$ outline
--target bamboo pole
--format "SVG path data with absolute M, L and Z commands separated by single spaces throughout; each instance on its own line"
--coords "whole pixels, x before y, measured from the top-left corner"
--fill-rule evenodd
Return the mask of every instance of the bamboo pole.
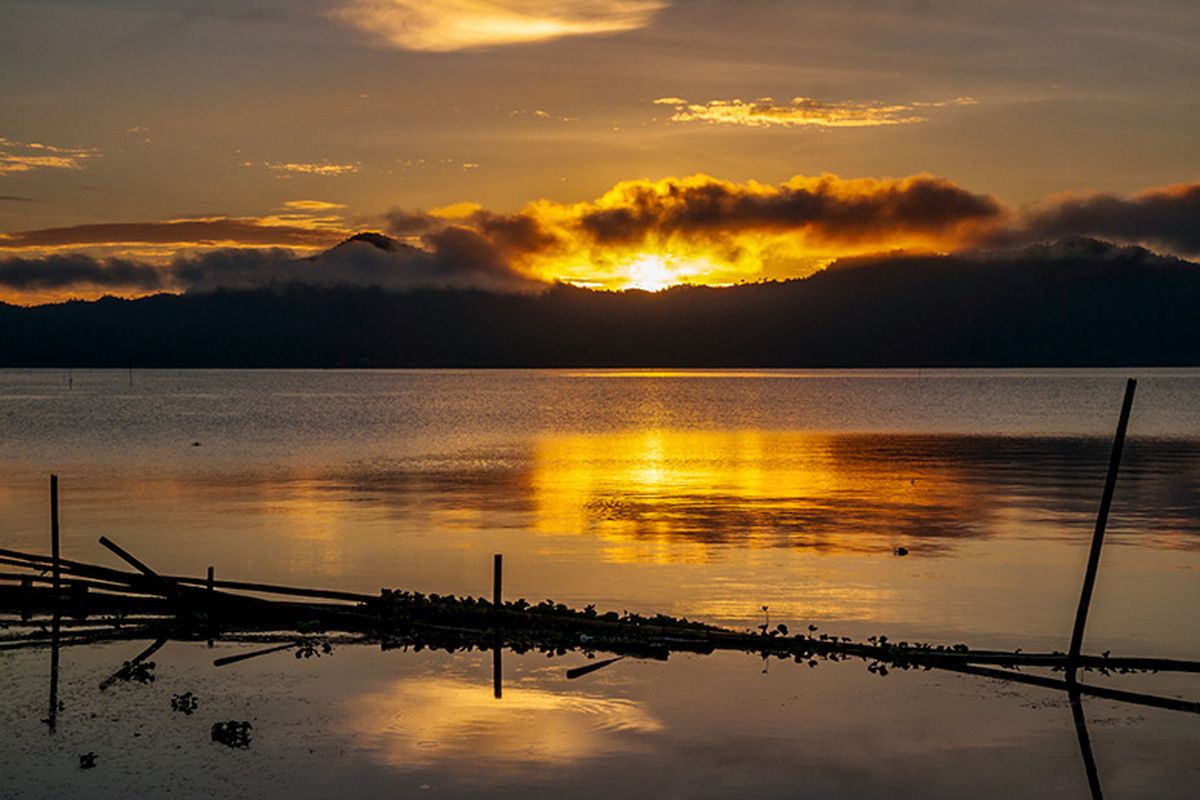
M 359 603 L 378 599 L 378 595 L 312 588 L 294 587 L 263 583 L 226 580 L 213 580 L 213 586 L 218 589 L 231 589 L 264 593 L 337 600 Z M 64 559 L 59 560 L 64 570 L 84 576 L 129 583 L 146 582 L 145 576 L 108 567 Z M 52 561 L 51 557 L 0 548 L 0 564 L 25 565 L 32 569 L 48 569 Z M 184 576 L 160 575 L 155 574 L 159 579 L 184 586 L 207 587 L 207 578 L 196 578 Z
M 142 562 L 106 537 L 101 535 L 98 542 L 125 561 L 155 583 L 161 585 L 166 594 L 172 595 L 176 593 L 176 589 L 154 571 Z
M 1068 659 L 1067 676 L 1073 681 L 1079 664 L 1083 639 L 1090 603 L 1094 588 L 1105 530 L 1117 478 L 1131 409 L 1137 384 L 1136 379 L 1128 379 L 1119 419 L 1113 443 L 1106 479 L 1091 545 L 1077 612 L 1075 618 Z

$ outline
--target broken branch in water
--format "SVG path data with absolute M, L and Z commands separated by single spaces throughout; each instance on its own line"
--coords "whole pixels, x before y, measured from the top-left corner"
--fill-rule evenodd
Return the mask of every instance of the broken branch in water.
M 106 538 L 106 545 L 139 569 L 132 573 L 77 561 L 59 560 L 68 586 L 73 582 L 92 590 L 76 597 L 70 613 L 80 619 L 99 613 L 160 613 L 160 623 L 149 623 L 160 638 L 196 638 L 197 630 L 230 632 L 323 630 L 355 633 L 386 648 L 492 649 L 499 644 L 519 652 L 536 649 L 561 655 L 569 652 L 610 653 L 610 658 L 570 670 L 567 678 L 578 678 L 627 657 L 666 658 L 673 652 L 710 653 L 717 650 L 736 651 L 812 663 L 817 659 L 859 658 L 877 667 L 942 669 L 1060 689 L 1066 683 L 1056 678 L 1014 672 L 1024 666 L 1066 671 L 1072 664 L 1107 674 L 1140 671 L 1200 673 L 1200 662 L 1168 659 L 1093 656 L 972 650 L 964 645 L 942 646 L 889 642 L 885 636 L 861 642 L 809 633 L 789 636 L 780 631 L 738 631 L 676 617 L 575 609 L 549 600 L 533 605 L 522 599 L 497 603 L 483 599 L 383 589 L 378 596 L 246 582 L 214 581 L 215 586 L 289 598 L 272 599 L 227 591 L 207 591 L 208 579 L 161 576 Z M 43 580 L 51 557 L 0 549 L 0 557 L 6 565 L 24 567 L 29 574 L 5 573 L 0 579 L 22 579 L 20 588 L 0 586 L 0 605 L 23 610 L 55 608 L 63 595 L 32 584 Z M 1074 684 L 1080 693 L 1200 713 L 1200 705 L 1186 701 Z M 245 654 L 217 659 L 220 666 L 299 646 L 295 636 L 288 643 Z M 32 634 L 0 643 L 0 647 L 44 645 L 45 637 Z M 98 631 L 63 638 L 61 645 L 78 644 L 112 637 Z M 303 602 L 291 599 L 298 596 L 343 602 Z M 146 636 L 145 625 L 123 637 Z

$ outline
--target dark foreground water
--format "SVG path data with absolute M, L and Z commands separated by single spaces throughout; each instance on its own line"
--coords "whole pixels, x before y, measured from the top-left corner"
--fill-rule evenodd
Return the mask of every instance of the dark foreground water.
M 161 571 L 314 585 L 373 591 L 383 585 L 458 595 L 488 593 L 492 553 L 505 553 L 505 594 L 620 610 L 661 611 L 745 628 L 770 620 L 842 634 L 1038 650 L 1065 649 L 1126 372 L 174 372 L 0 371 L 0 547 L 47 550 L 47 474 L 60 474 L 65 556 L 110 563 L 95 538 L 106 534 Z M 822 663 L 816 668 L 734 655 L 630 661 L 568 683 L 563 674 L 581 658 L 505 654 L 503 697 L 494 698 L 491 654 L 406 653 L 346 644 L 317 660 L 282 653 L 215 670 L 211 660 L 254 645 L 171 643 L 155 654 L 156 682 L 97 685 L 147 642 L 66 648 L 60 665 L 62 708 L 52 736 L 46 726 L 47 651 L 0 651 L 0 797 L 129 796 L 328 797 L 354 785 L 356 796 L 464 795 L 563 796 L 1087 797 L 1086 749 L 1107 797 L 1195 797 L 1200 790 L 1200 717 L 1098 700 L 1084 700 L 1085 749 L 1065 695 L 944 672 L 870 674 L 861 662 Z M 1140 385 L 1088 632 L 1087 651 L 1200 659 L 1200 372 L 1139 371 Z M 1122 688 L 1200 699 L 1200 680 L 1143 674 L 1113 679 Z M 253 721 L 252 746 L 234 751 L 209 741 L 208 726 L 222 718 Z M 191 718 L 170 711 L 170 697 L 193 691 L 201 703 Z M 78 753 L 97 752 L 97 769 L 78 770 Z

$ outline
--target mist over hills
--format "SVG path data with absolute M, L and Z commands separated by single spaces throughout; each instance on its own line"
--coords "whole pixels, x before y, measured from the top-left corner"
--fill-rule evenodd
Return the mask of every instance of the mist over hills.
M 288 283 L 265 288 L 233 289 L 26 307 L 0 305 L 0 366 L 277 367 L 452 367 L 653 366 L 704 367 L 1165 366 L 1200 365 L 1200 265 L 1141 249 L 1078 238 L 1011 251 L 924 256 L 893 254 L 843 260 L 806 279 L 715 288 L 680 286 L 661 292 L 601 292 L 560 285 L 541 293 L 494 293 L 472 288 L 411 288 L 406 290 Z M 404 248 L 385 237 L 360 235 L 353 247 Z

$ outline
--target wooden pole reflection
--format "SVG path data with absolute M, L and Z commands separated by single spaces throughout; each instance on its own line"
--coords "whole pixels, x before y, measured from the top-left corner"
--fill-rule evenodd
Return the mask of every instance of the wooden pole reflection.
M 1090 791 L 1093 800 L 1103 800 L 1103 796 L 1096 763 L 1092 749 L 1082 705 L 1081 695 L 1073 681 L 1069 681 L 1068 692 L 1069 701 Z
M 502 653 L 503 649 L 501 641 L 497 641 L 493 648 L 493 694 L 496 699 L 502 699 Z
M 61 605 L 60 538 L 58 504 L 58 479 L 56 474 L 51 474 L 50 479 L 51 548 L 52 556 L 53 594 L 53 613 L 51 631 L 51 650 L 49 706 L 46 722 L 51 734 L 55 733 L 57 724 L 60 647 Z
M 48 715 L 45 721 L 51 734 L 56 733 L 57 717 L 59 706 L 58 692 L 60 655 L 60 630 L 61 618 L 56 596 L 51 628 L 51 650 Z

